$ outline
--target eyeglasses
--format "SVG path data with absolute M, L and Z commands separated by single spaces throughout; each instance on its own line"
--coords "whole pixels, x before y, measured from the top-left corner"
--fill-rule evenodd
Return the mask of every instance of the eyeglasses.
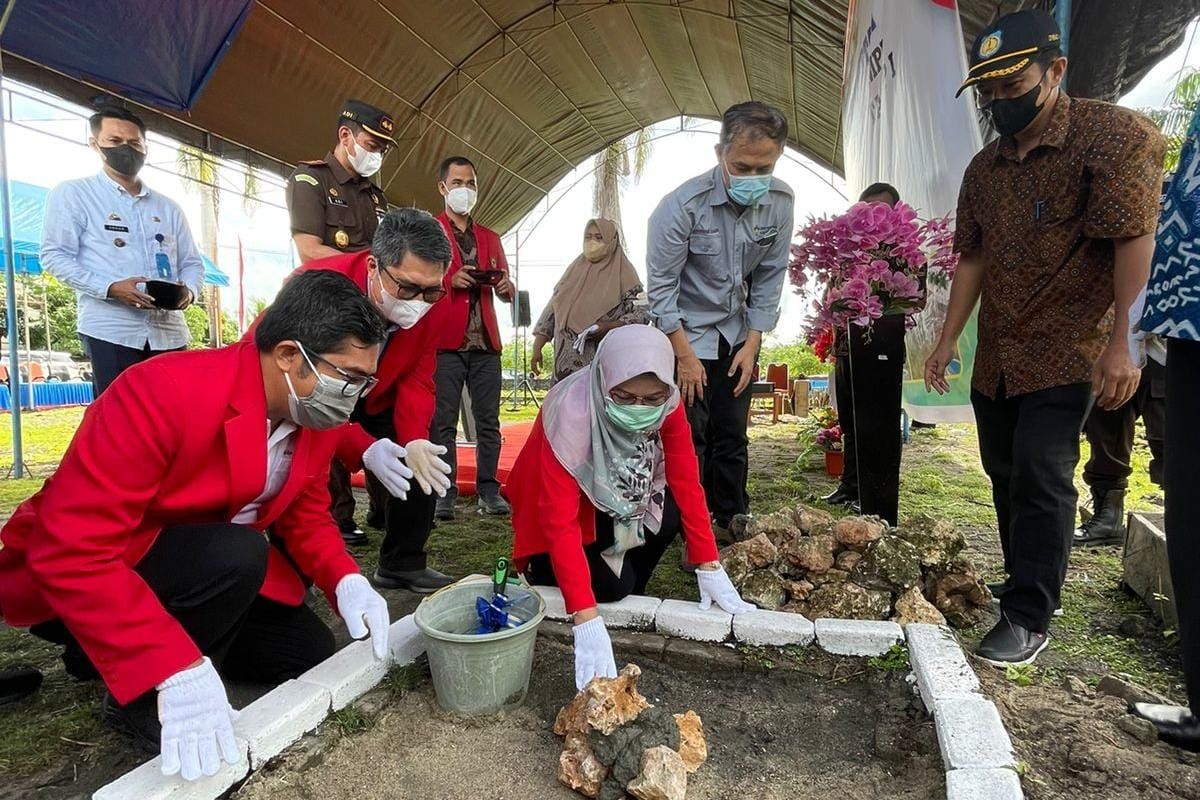
M 310 356 L 305 347 L 297 341 L 297 347 L 305 358 L 309 366 L 317 375 L 319 380 L 326 380 L 330 378 L 320 373 L 313 362 L 314 360 L 327 366 L 343 379 L 343 384 L 340 391 L 343 397 L 364 397 L 377 385 L 378 380 L 372 376 L 355 375 L 344 370 L 321 356 L 314 353 Z
M 447 294 L 441 283 L 435 287 L 424 287 L 397 280 L 383 265 L 378 265 L 377 268 L 379 272 L 387 276 L 396 288 L 395 296 L 401 300 L 413 300 L 419 297 L 428 303 L 435 303 Z
M 609 394 L 610 398 L 618 405 L 633 405 L 637 404 L 657 407 L 665 404 L 670 399 L 670 391 L 660 392 L 645 396 L 639 396 L 617 389 L 613 389 Z

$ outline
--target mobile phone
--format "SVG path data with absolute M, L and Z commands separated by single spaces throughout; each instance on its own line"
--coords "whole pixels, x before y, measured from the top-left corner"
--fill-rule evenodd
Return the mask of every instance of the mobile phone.
M 503 270 L 481 270 L 473 269 L 468 271 L 468 274 L 480 284 L 494 286 L 503 278 L 505 274 Z

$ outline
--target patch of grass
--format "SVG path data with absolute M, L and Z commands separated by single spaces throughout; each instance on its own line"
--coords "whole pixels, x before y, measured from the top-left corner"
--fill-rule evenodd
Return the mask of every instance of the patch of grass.
M 1005 679 L 1020 687 L 1026 687 L 1033 684 L 1039 668 L 1032 664 L 1019 665 L 1013 664 L 1008 664 L 1005 668 Z
M 900 672 L 909 670 L 909 654 L 906 647 L 896 643 L 884 654 L 880 656 L 875 656 L 868 659 L 868 665 L 874 669 L 887 672 Z
M 44 480 L 43 478 L 24 478 L 19 480 L 13 479 L 0 480 L 0 515 L 7 516 L 11 514 L 19 504 L 39 490 Z
M 57 465 L 81 421 L 85 407 L 66 407 L 33 412 L 23 412 L 22 417 L 22 441 L 24 462 L 40 474 L 37 465 Z M 10 413 L 0 414 L 0 468 L 7 469 L 13 460 L 13 444 Z
M 428 663 L 423 658 L 411 664 L 390 669 L 382 683 L 390 698 L 399 698 L 421 685 L 429 678 Z
M 339 710 L 332 712 L 327 719 L 327 723 L 342 736 L 349 736 L 363 732 L 369 729 L 373 721 L 353 705 L 349 705 Z

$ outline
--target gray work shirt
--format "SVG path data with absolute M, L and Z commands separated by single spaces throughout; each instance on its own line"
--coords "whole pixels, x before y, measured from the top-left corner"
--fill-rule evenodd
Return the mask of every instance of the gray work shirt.
M 794 221 L 793 192 L 785 182 L 773 177 L 769 192 L 754 206 L 740 211 L 727 194 L 720 167 L 689 180 L 664 198 L 650 217 L 647 241 L 647 289 L 651 317 L 659 328 L 668 334 L 682 326 L 698 359 L 716 359 L 721 337 L 733 346 L 745 341 L 748 329 L 767 332 L 775 328 L 780 314 L 780 301 L 788 266 L 791 235 Z

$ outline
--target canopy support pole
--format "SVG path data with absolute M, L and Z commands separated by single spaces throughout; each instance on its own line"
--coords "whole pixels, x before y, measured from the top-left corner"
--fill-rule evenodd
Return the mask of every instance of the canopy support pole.
M 7 173 L 7 157 L 5 137 L 5 114 L 0 107 L 0 192 L 3 196 L 3 208 L 2 221 L 4 244 L 7 327 L 9 350 L 9 382 L 12 419 L 13 463 L 11 469 L 12 476 L 19 479 L 24 477 L 21 426 L 21 409 L 18 338 L 15 292 L 15 253 L 12 234 L 10 186 Z M 0 36 L 5 30 L 16 0 L 8 0 L 3 15 L 0 19 Z M 0 100 L 3 96 L 3 64 L 0 60 Z
M 1069 57 L 1069 39 L 1072 4 L 1072 0 L 1056 0 L 1055 5 L 1055 15 L 1060 31 L 1061 36 L 1060 43 L 1060 49 L 1063 55 Z

